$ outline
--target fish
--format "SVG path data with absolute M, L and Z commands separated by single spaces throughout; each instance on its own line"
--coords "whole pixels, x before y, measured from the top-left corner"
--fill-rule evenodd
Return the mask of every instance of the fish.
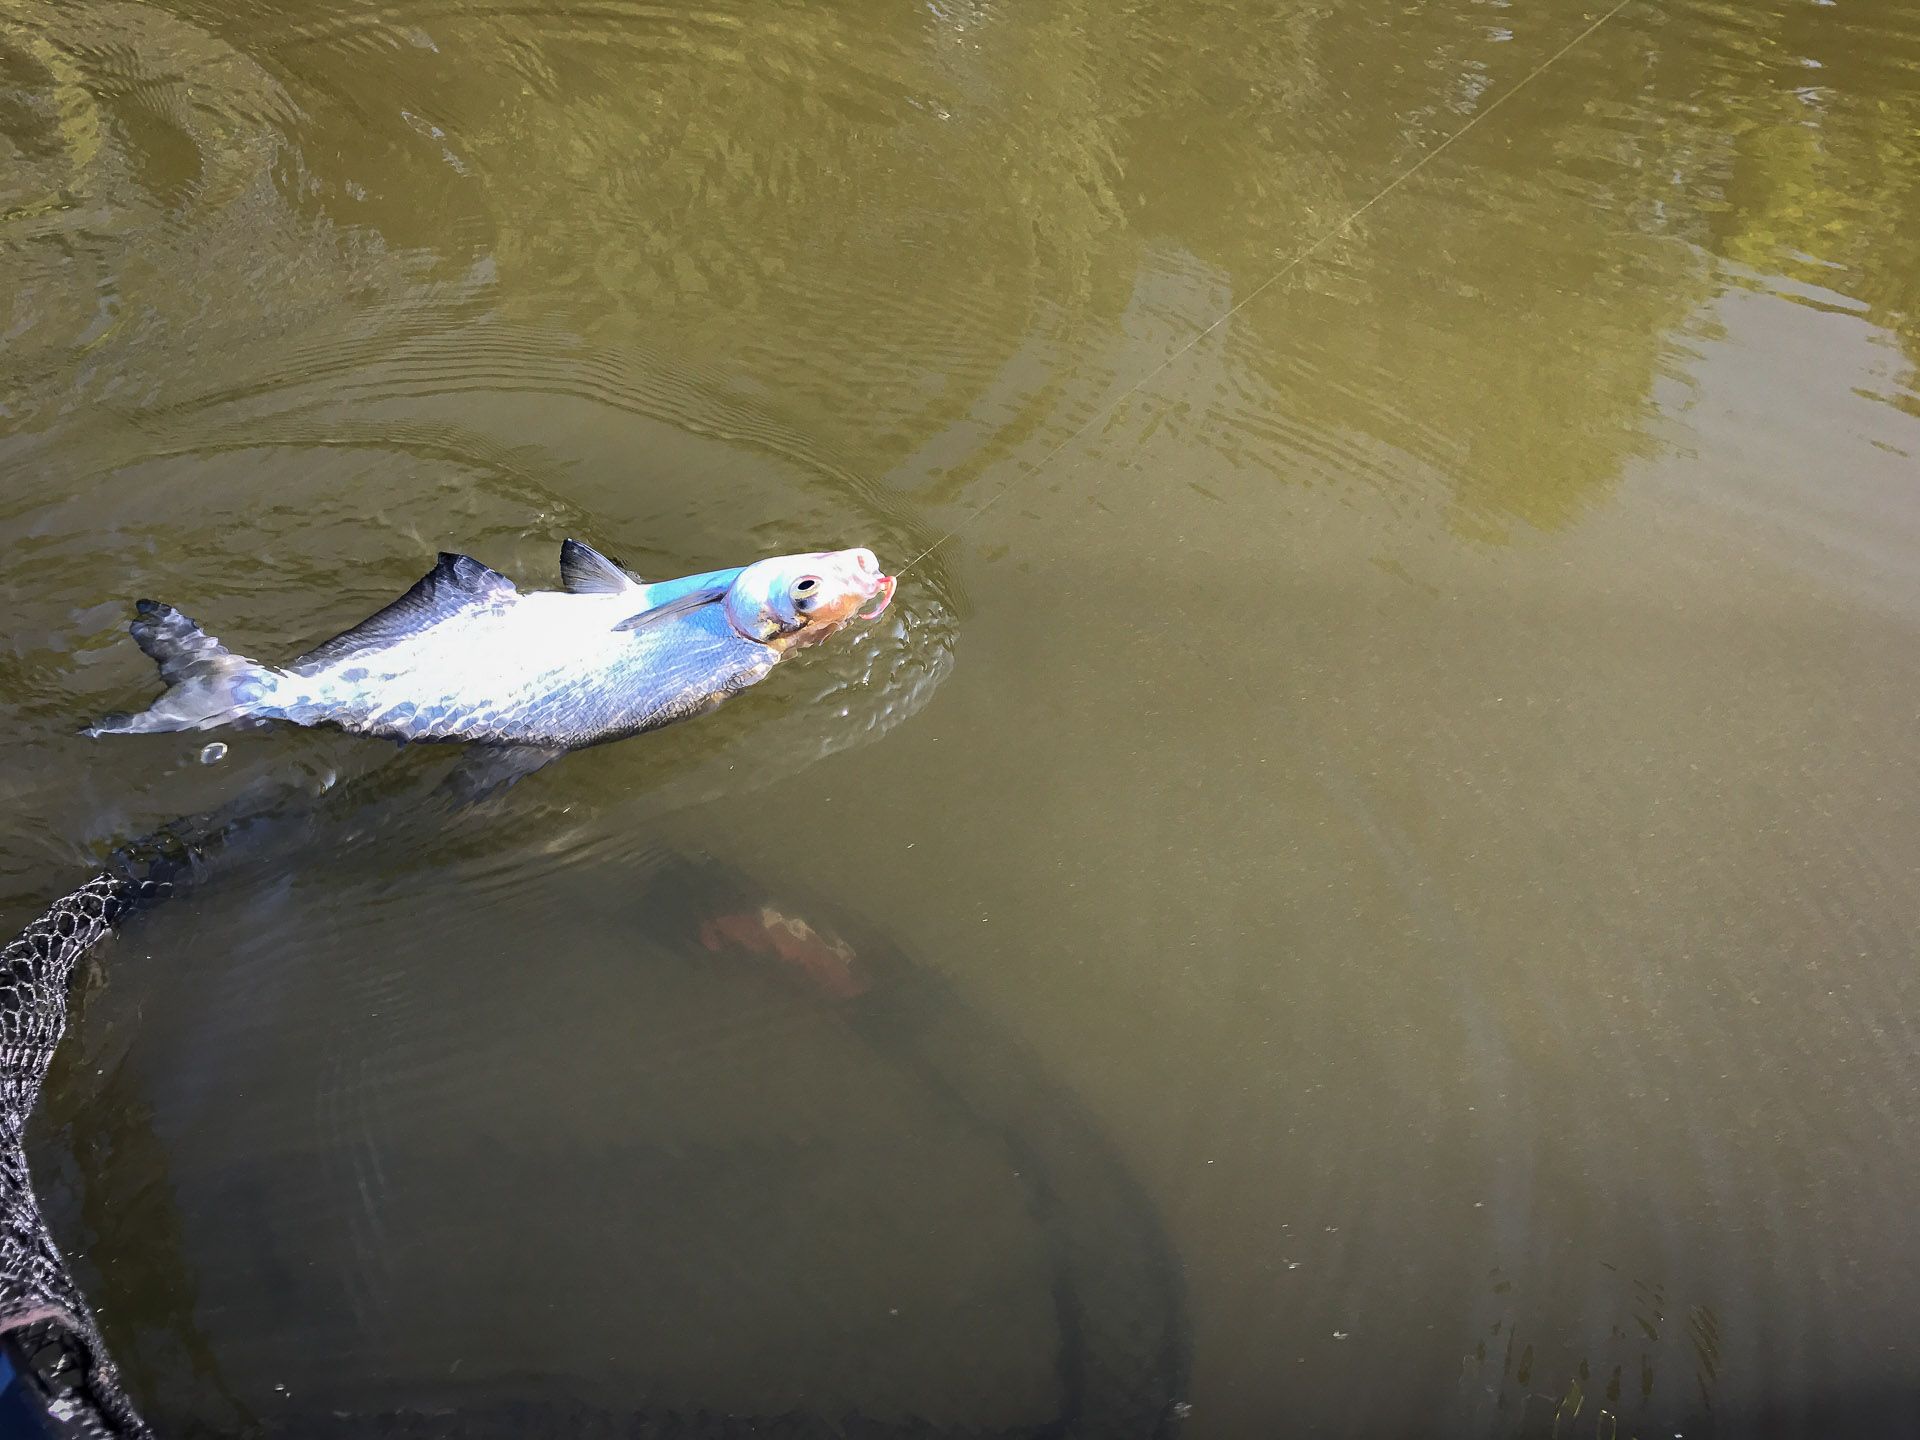
M 234 653 L 175 608 L 142 598 L 129 631 L 168 687 L 145 712 L 104 716 L 81 733 L 95 736 L 271 726 L 326 726 L 403 742 L 463 742 L 519 754 L 530 768 L 556 755 L 702 716 L 763 679 L 785 657 L 828 638 L 855 619 L 876 619 L 892 600 L 897 583 L 868 548 L 774 556 L 748 565 L 649 583 L 588 545 L 569 538 L 561 547 L 562 590 L 521 592 L 508 577 L 465 554 L 442 552 L 434 568 L 402 596 L 356 626 L 277 668 Z

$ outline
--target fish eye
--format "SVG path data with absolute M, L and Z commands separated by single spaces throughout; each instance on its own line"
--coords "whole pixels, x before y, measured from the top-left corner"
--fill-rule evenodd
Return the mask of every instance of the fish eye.
M 820 585 L 819 577 L 807 576 L 800 579 L 793 585 L 792 590 L 793 595 L 797 601 L 804 602 L 811 597 Z

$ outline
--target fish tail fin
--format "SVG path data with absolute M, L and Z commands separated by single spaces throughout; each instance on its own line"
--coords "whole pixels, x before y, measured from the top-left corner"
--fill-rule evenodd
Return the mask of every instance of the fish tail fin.
M 136 715 L 108 715 L 81 733 L 89 735 L 174 732 L 271 718 L 262 702 L 275 675 L 267 667 L 233 653 L 175 608 L 142 598 L 129 631 L 144 653 L 154 660 L 167 688 L 148 710 Z

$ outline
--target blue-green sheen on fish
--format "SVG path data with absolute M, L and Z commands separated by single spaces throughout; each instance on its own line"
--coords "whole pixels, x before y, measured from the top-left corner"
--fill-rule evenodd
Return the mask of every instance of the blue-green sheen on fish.
M 465 555 L 442 554 L 434 569 L 400 598 L 361 624 L 279 668 L 234 654 L 172 607 L 141 600 L 130 633 L 158 666 L 168 688 L 145 713 L 103 718 L 85 734 L 172 732 L 281 722 L 327 726 L 404 741 L 462 741 L 556 752 L 621 738 L 706 713 L 760 680 L 788 653 L 832 635 L 855 617 L 874 618 L 890 603 L 895 585 L 869 549 L 853 549 L 776 557 L 742 567 L 648 584 L 589 547 L 569 539 L 562 548 L 563 591 L 520 592 L 509 578 Z

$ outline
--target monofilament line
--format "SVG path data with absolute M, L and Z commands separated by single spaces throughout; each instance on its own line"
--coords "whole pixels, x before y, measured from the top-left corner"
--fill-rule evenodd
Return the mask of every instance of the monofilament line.
M 1113 413 L 1155 377 L 1336 238 L 1347 232 L 1358 220 L 1617 15 L 1633 0 L 1619 0 L 1610 8 L 1475 115 L 1407 167 L 1351 213 L 1300 250 L 1280 268 L 1205 327 L 1194 334 L 1065 437 L 1032 466 L 1007 482 L 971 513 L 900 568 L 899 574 L 904 574 L 969 525 L 979 520 L 1019 483 L 1044 469 L 1067 447 Z

